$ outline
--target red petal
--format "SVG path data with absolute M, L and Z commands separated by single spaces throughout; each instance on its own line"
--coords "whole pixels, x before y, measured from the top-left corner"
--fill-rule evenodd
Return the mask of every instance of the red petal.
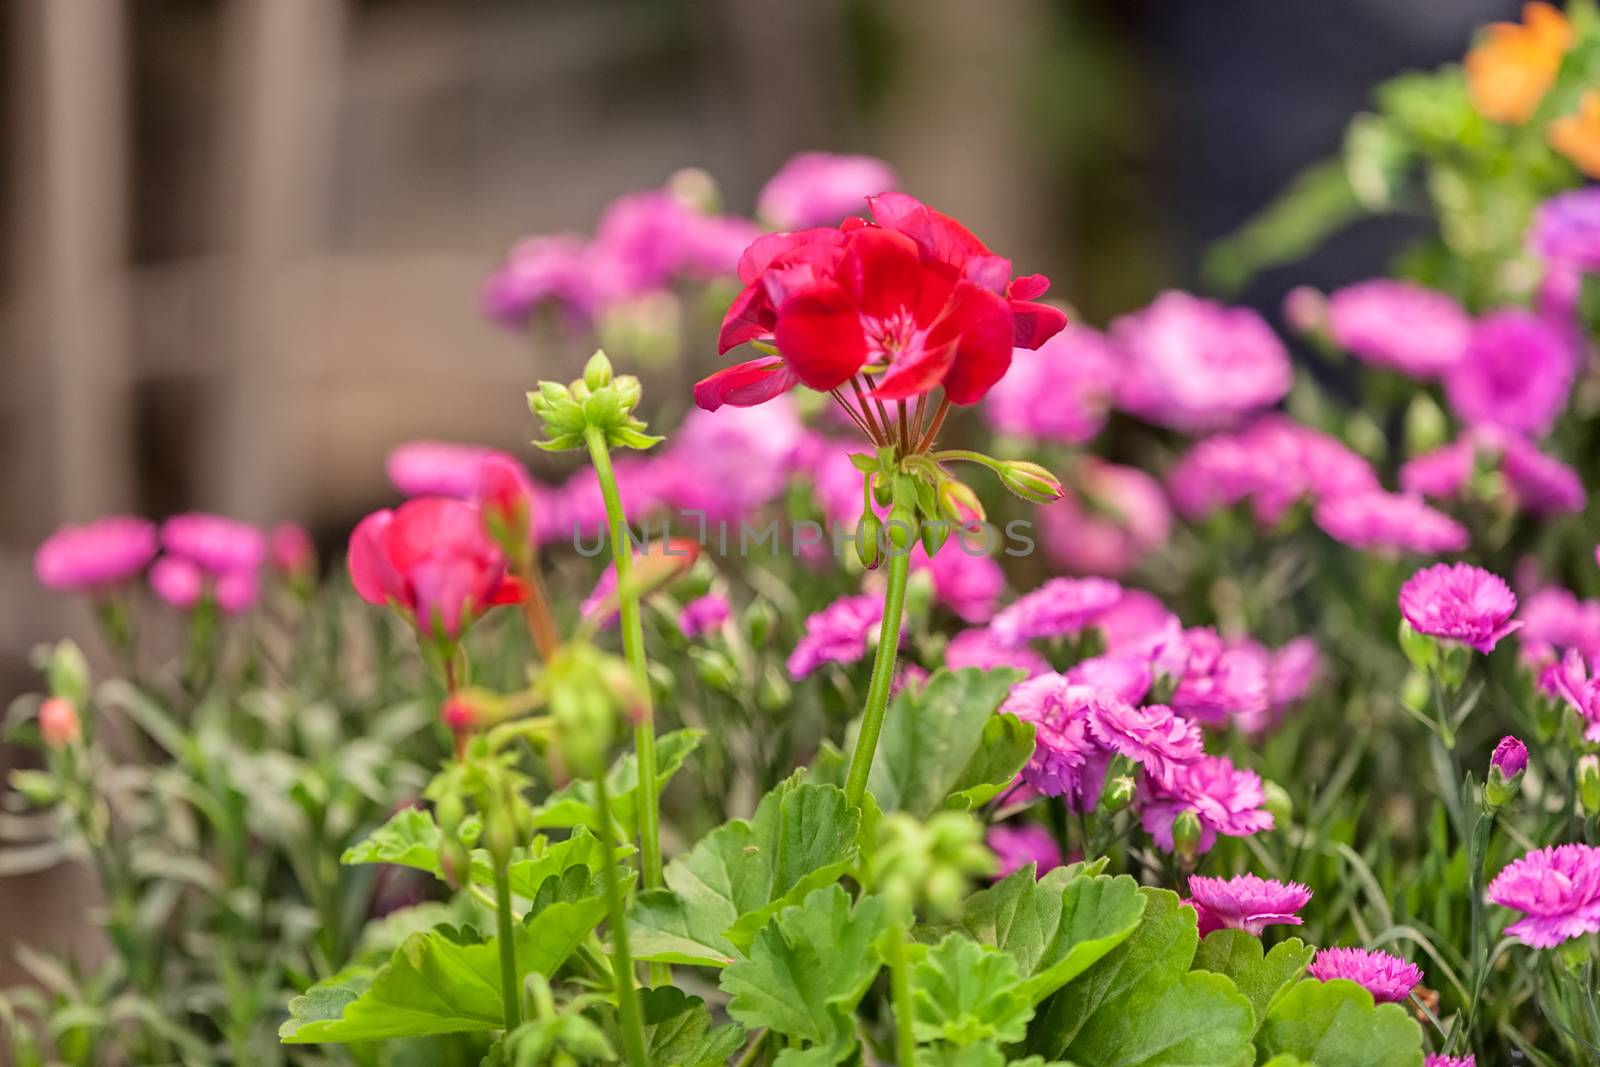
M 903 400 L 926 393 L 943 381 L 954 361 L 957 349 L 957 342 L 951 341 L 941 345 L 925 348 L 913 358 L 897 360 L 878 382 L 871 395 L 879 400 Z
M 723 369 L 698 382 L 694 388 L 694 398 L 697 405 L 705 410 L 714 411 L 724 404 L 740 407 L 759 405 L 794 387 L 797 380 L 781 359 L 776 357 L 763 357 Z
M 799 248 L 811 245 L 839 244 L 843 240 L 837 229 L 823 227 L 797 231 L 766 234 L 755 239 L 741 255 L 737 269 L 741 283 L 748 286 L 777 260 Z
M 528 593 L 527 587 L 516 577 L 509 575 L 504 575 L 485 601 L 487 606 L 517 604 L 526 600 Z
M 839 282 L 853 298 L 863 314 L 881 318 L 915 306 L 924 273 L 917 245 L 903 234 L 877 226 L 853 231 L 838 271 Z
M 925 258 L 948 265 L 959 270 L 969 256 L 988 254 L 988 249 L 978 238 L 953 218 L 928 207 L 907 193 L 889 192 L 868 198 L 870 209 L 881 226 L 903 232 L 917 243 Z
M 1049 279 L 1041 274 L 1032 274 L 1018 277 L 1012 280 L 1006 294 L 1011 300 L 1029 301 L 1043 295 L 1048 289 L 1050 285 Z
M 399 585 L 398 579 L 383 550 L 384 536 L 394 517 L 392 511 L 384 509 L 364 517 L 351 534 L 347 556 L 347 566 L 355 589 L 364 601 L 377 605 L 385 604 Z
M 1019 348 L 1036 349 L 1062 330 L 1069 320 L 1064 312 L 1050 305 L 1014 299 L 1009 302 L 1013 318 L 1014 345 Z
M 734 347 L 745 342 L 770 335 L 775 321 L 775 313 L 763 287 L 759 285 L 749 285 L 739 293 L 730 306 L 721 328 L 718 341 L 719 354 L 725 353 Z
M 784 360 L 802 383 L 820 391 L 828 391 L 847 381 L 865 362 L 867 352 L 858 310 L 849 295 L 836 284 L 829 282 L 793 296 L 780 308 L 774 336 Z
M 989 291 L 999 294 L 1005 293 L 1011 276 L 1012 263 L 1003 257 L 991 255 L 970 256 L 962 266 L 961 278 Z
M 936 333 L 952 329 L 958 332 L 958 345 L 954 360 L 943 382 L 948 397 L 956 404 L 974 404 L 1004 375 L 1010 364 L 1013 346 L 1013 324 L 1010 306 L 1002 296 L 963 282 L 957 287 L 949 317 Z

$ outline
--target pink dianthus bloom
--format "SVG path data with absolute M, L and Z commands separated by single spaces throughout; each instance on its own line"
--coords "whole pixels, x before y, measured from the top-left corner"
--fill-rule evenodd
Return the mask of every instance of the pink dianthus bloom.
M 1134 706 L 1117 700 L 1109 694 L 1104 694 L 1091 707 L 1089 721 L 1091 733 L 1098 742 L 1143 766 L 1147 775 L 1159 783 L 1171 783 L 1181 767 L 1197 760 L 1204 754 L 1202 734 L 1198 725 L 1164 705 Z
M 1069 324 L 1032 353 L 1017 349 L 1010 370 L 989 392 L 984 402 L 988 424 L 998 432 L 1031 439 L 1081 444 L 1096 436 L 1105 424 L 1117 382 L 1123 371 L 1122 361 L 1106 336 L 1088 326 Z
M 920 543 L 912 549 L 911 566 L 913 570 L 926 569 L 931 573 L 935 597 L 964 621 L 970 623 L 983 623 L 993 616 L 996 603 L 1005 587 L 1005 575 L 997 561 L 978 550 L 981 546 L 965 542 L 960 531 L 953 531 L 944 544 L 930 560 Z
M 268 558 L 273 568 L 281 574 L 292 577 L 306 575 L 316 567 L 316 552 L 311 537 L 304 527 L 295 522 L 285 521 L 273 526 L 267 536 Z
M 1272 710 L 1280 713 L 1290 705 L 1304 698 L 1312 690 L 1321 666 L 1320 652 L 1313 638 L 1301 637 L 1292 640 L 1272 653 L 1269 683 L 1269 697 Z
M 1249 873 L 1230 878 L 1195 876 L 1189 877 L 1190 901 L 1198 916 L 1199 932 L 1202 937 L 1217 929 L 1238 929 L 1258 938 L 1269 925 L 1301 925 L 1303 921 L 1296 913 L 1308 903 L 1313 894 L 1309 888 L 1299 883 L 1268 880 Z
M 168 555 L 158 559 L 150 569 L 149 584 L 160 600 L 181 611 L 191 611 L 198 603 L 204 591 L 204 577 L 198 566 L 186 558 Z
M 990 623 L 990 630 L 1000 643 L 1021 644 L 1036 638 L 1076 634 L 1117 603 L 1123 595 L 1122 587 L 1116 582 L 1099 578 L 1057 578 L 1048 581 L 999 612 Z
M 216 577 L 240 571 L 254 571 L 260 567 L 266 556 L 266 539 L 261 529 L 242 521 L 207 513 L 188 513 L 170 518 L 163 524 L 161 532 L 162 544 L 167 553 L 189 559 L 209 575 Z
M 1046 796 L 1061 796 L 1073 810 L 1093 810 L 1098 800 L 1110 754 L 1091 734 L 1090 719 L 1104 698 L 1092 688 L 1074 685 L 1060 673 L 1046 673 L 1018 684 L 999 709 L 1035 726 L 1035 750 L 1021 774 L 1022 780 Z
M 158 535 L 154 524 L 135 516 L 115 515 L 78 526 L 61 526 L 40 545 L 34 557 L 35 574 L 41 584 L 50 589 L 65 591 L 101 591 L 134 577 L 152 560 L 158 550 Z
M 1154 682 L 1152 667 L 1148 661 L 1137 656 L 1108 654 L 1082 660 L 1069 669 L 1066 678 L 1075 685 L 1084 685 L 1109 694 L 1126 703 L 1133 704 L 1141 702 L 1148 693 Z
M 1216 434 L 1196 444 L 1169 472 L 1168 483 L 1179 511 L 1193 519 L 1250 500 L 1257 523 L 1266 528 L 1277 524 L 1299 500 L 1317 500 L 1378 490 L 1379 482 L 1369 463 L 1337 439 L 1281 416 L 1267 415 L 1240 433 Z
M 874 593 L 842 596 L 821 611 L 811 614 L 806 621 L 806 631 L 788 658 L 787 669 L 794 679 L 804 678 L 826 662 L 846 664 L 856 662 L 866 655 L 870 640 L 878 634 L 883 614 L 883 599 Z
M 1422 978 L 1422 971 L 1414 964 L 1382 951 L 1338 947 L 1319 950 L 1308 969 L 1308 975 L 1324 983 L 1336 979 L 1350 980 L 1368 990 L 1378 1003 L 1402 1003 Z
M 1476 1067 L 1476 1061 L 1473 1053 L 1458 1057 L 1435 1054 L 1430 1054 L 1425 1057 L 1424 1067 Z
M 987 628 L 972 628 L 959 633 L 950 641 L 945 654 L 945 663 L 952 671 L 970 667 L 986 670 L 1001 668 L 1019 669 L 1031 678 L 1048 673 L 1052 670 L 1045 658 L 1031 648 L 1000 643 Z
M 1330 497 L 1319 503 L 1314 512 L 1315 523 L 1332 538 L 1352 548 L 1388 552 L 1406 551 L 1424 554 L 1461 551 L 1467 547 L 1470 538 L 1467 529 L 1448 516 L 1426 505 L 1420 498 L 1375 490 Z
M 1463 357 L 1445 378 L 1445 396 L 1453 412 L 1472 427 L 1490 427 L 1512 433 L 1540 436 L 1549 430 L 1565 404 L 1578 362 L 1572 344 L 1560 329 L 1532 313 L 1515 308 L 1491 313 L 1476 324 Z
M 1173 519 L 1162 484 L 1141 470 L 1101 462 L 1085 457 L 1076 470 L 1076 489 L 1039 513 L 1044 544 L 1051 558 L 1073 574 L 1121 577 L 1142 559 L 1167 544 Z
M 1399 472 L 1399 484 L 1405 492 L 1418 494 L 1437 500 L 1450 500 L 1462 492 L 1471 478 L 1476 460 L 1475 442 L 1470 435 L 1464 435 L 1453 442 L 1407 460 Z
M 1483 569 L 1464 563 L 1434 565 L 1421 569 L 1405 582 L 1399 593 L 1400 610 L 1406 621 L 1419 633 L 1465 644 L 1482 653 L 1489 653 L 1501 639 L 1522 626 L 1512 618 L 1517 606 L 1516 598 L 1504 581 Z
M 718 594 L 711 593 L 691 601 L 682 608 L 679 617 L 679 627 L 686 637 L 693 639 L 721 628 L 730 616 L 730 607 L 726 598 Z
M 1559 662 L 1550 664 L 1540 673 L 1539 683 L 1541 689 L 1564 700 L 1582 719 L 1585 729 L 1585 739 L 1592 743 L 1600 742 L 1600 680 L 1590 661 L 1576 648 L 1568 648 Z
M 1528 852 L 1502 869 L 1489 885 L 1486 896 L 1491 903 L 1525 913 L 1523 918 L 1510 925 L 1505 931 L 1532 948 L 1551 948 L 1570 939 L 1600 930 L 1600 849 L 1585 844 L 1564 844 Z
M 1455 300 L 1441 293 L 1407 282 L 1388 279 L 1374 279 L 1342 288 L 1329 295 L 1327 306 L 1327 323 L 1334 342 L 1369 364 L 1391 368 L 1416 378 L 1429 379 L 1438 377 L 1461 360 L 1472 332 L 1472 320 Z
M 1185 633 L 1187 656 L 1185 670 L 1170 700 L 1175 711 L 1208 725 L 1222 725 L 1232 718 L 1257 719 L 1269 710 L 1271 661 L 1268 651 L 1253 641 L 1224 641 L 1210 628 L 1194 628 Z
M 1586 658 L 1600 658 L 1600 600 L 1579 598 L 1566 589 L 1552 586 L 1536 590 L 1523 601 L 1519 616 L 1524 625 L 1518 636 L 1524 658 L 1536 664 L 1554 661 L 1565 649 L 1576 649 Z
M 886 163 L 873 157 L 805 151 L 790 158 L 764 185 L 757 198 L 757 215 L 775 229 L 787 231 L 835 224 L 848 216 L 862 213 L 867 197 L 897 188 L 896 174 Z
M 1030 864 L 1036 865 L 1036 876 L 1041 876 L 1048 871 L 1062 865 L 1062 858 L 1058 842 L 1047 828 L 1037 823 L 1028 822 L 1014 825 L 1002 824 L 991 827 L 986 834 L 986 843 L 999 859 L 999 866 L 993 878 L 999 880 Z
M 1140 804 L 1142 826 L 1163 850 L 1174 851 L 1173 824 L 1179 814 L 1191 810 L 1199 820 L 1202 832 L 1197 847 L 1198 852 L 1208 851 L 1215 843 L 1218 834 L 1241 837 L 1273 829 L 1273 816 L 1263 808 L 1265 797 L 1261 779 L 1255 772 L 1237 768 L 1226 757 L 1205 755 L 1177 769 L 1170 782 L 1144 781 Z
M 1502 458 L 1502 470 L 1508 487 L 1518 506 L 1537 516 L 1550 516 L 1580 513 L 1586 505 L 1586 492 L 1579 473 L 1559 458 L 1542 452 L 1534 445 L 1519 437 L 1513 437 L 1506 442 Z
M 386 473 L 397 490 L 407 497 L 435 496 L 474 501 L 478 495 L 484 462 L 494 455 L 520 467 L 516 460 L 504 453 L 482 446 L 427 440 L 417 440 L 400 445 L 391 450 L 386 459 Z

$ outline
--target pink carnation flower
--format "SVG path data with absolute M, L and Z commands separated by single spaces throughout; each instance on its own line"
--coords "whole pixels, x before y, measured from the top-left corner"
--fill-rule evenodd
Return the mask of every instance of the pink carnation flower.
M 267 552 L 269 561 L 275 570 L 286 576 L 299 576 L 309 573 L 316 565 L 316 552 L 311 537 L 304 527 L 295 522 L 283 521 L 272 527 L 267 536 Z
M 503 265 L 486 280 L 479 299 L 483 312 L 492 319 L 514 329 L 523 328 L 538 306 L 548 301 L 559 304 L 579 318 L 588 318 L 595 312 L 597 301 L 595 281 L 586 259 L 586 240 L 578 234 L 539 235 L 525 239 L 512 248 Z
M 1280 713 L 1289 706 L 1303 699 L 1313 687 L 1320 669 L 1321 657 L 1314 639 L 1306 636 L 1292 640 L 1272 653 L 1269 683 L 1269 699 L 1272 710 Z
M 1352 548 L 1388 552 L 1405 551 L 1426 554 L 1462 551 L 1469 544 L 1469 535 L 1465 527 L 1413 496 L 1393 494 L 1380 490 L 1331 497 L 1321 502 L 1314 511 L 1314 520 L 1330 537 Z
M 1093 738 L 1089 720 L 1106 698 L 1091 688 L 1074 685 L 1060 674 L 1046 673 L 1018 684 L 999 709 L 1035 726 L 1035 751 L 1021 774 L 1022 780 L 1046 796 L 1060 796 L 1076 810 L 1093 810 L 1098 799 L 1110 753 Z
M 1051 669 L 1045 658 L 1026 646 L 1017 646 L 999 642 L 987 628 L 973 628 L 961 632 L 951 639 L 945 654 L 945 665 L 953 670 L 971 667 L 986 670 L 1009 668 L 1021 670 L 1031 677 L 1049 673 Z
M 1524 628 L 1517 635 L 1524 657 L 1536 663 L 1555 660 L 1561 650 L 1576 649 L 1586 658 L 1600 658 L 1600 600 L 1579 598 L 1567 590 L 1552 586 L 1537 590 L 1527 597 L 1519 613 Z
M 1141 559 L 1164 546 L 1170 537 L 1172 518 L 1165 491 L 1157 480 L 1139 469 L 1105 463 L 1085 457 L 1078 466 L 1076 490 L 1039 512 L 1044 545 L 1053 560 L 1075 574 L 1120 577 L 1133 568 Z
M 1301 925 L 1303 921 L 1296 913 L 1307 904 L 1313 895 L 1311 890 L 1302 884 L 1263 879 L 1253 874 L 1244 874 L 1231 878 L 1193 876 L 1189 877 L 1190 903 L 1197 913 L 1201 937 L 1217 929 L 1238 929 L 1258 938 L 1269 925 Z
M 865 155 L 843 155 L 820 152 L 805 152 L 796 155 L 786 162 L 762 189 L 757 199 L 757 215 L 777 230 L 794 230 L 835 224 L 848 216 L 863 213 L 867 197 L 898 188 L 895 172 L 883 161 Z
M 1470 1054 L 1460 1057 L 1449 1056 L 1436 1054 L 1429 1054 L 1424 1061 L 1424 1067 L 1476 1067 L 1475 1055 Z
M 1123 595 L 1122 587 L 1116 582 L 1099 578 L 1055 578 L 1025 595 L 998 613 L 989 624 L 995 639 L 1002 643 L 1021 644 L 1036 638 L 1076 634 L 1117 603 Z
M 151 567 L 149 578 L 150 586 L 160 600 L 181 611 L 191 611 L 198 603 L 204 592 L 204 577 L 199 567 L 189 559 L 173 556 L 164 556 Z
M 925 569 L 931 573 L 935 597 L 964 621 L 970 623 L 984 623 L 994 614 L 995 606 L 1005 587 L 1005 575 L 998 562 L 988 555 L 976 550 L 982 546 L 964 541 L 960 532 L 953 532 L 931 561 L 920 544 L 913 548 L 911 566 L 914 570 Z
M 211 576 L 220 576 L 235 572 L 257 570 L 263 562 L 266 554 L 266 540 L 262 530 L 250 524 L 218 515 L 203 513 L 188 513 L 170 518 L 163 524 L 161 532 L 162 543 L 167 553 L 189 559 Z
M 994 877 L 999 880 L 1030 864 L 1036 865 L 1036 875 L 1041 876 L 1048 871 L 1062 865 L 1062 858 L 1058 842 L 1047 828 L 1037 823 L 1003 824 L 992 826 L 986 834 L 986 844 L 997 855 L 999 866 Z
M 81 526 L 61 526 L 40 545 L 34 557 L 35 574 L 40 583 L 49 589 L 65 591 L 100 591 L 134 577 L 152 560 L 158 550 L 158 535 L 154 524 L 135 516 L 119 515 L 103 518 Z
M 1206 725 L 1222 725 L 1231 718 L 1258 719 L 1270 708 L 1271 659 L 1266 649 L 1252 641 L 1224 641 L 1210 628 L 1196 628 L 1185 632 L 1187 659 L 1184 672 L 1170 699 L 1175 710 Z
M 1255 772 L 1236 768 L 1226 757 L 1206 755 L 1179 767 L 1168 783 L 1145 779 L 1140 800 L 1141 824 L 1163 850 L 1174 851 L 1173 825 L 1179 814 L 1189 810 L 1197 816 L 1203 831 L 1196 850 L 1203 853 L 1214 846 L 1218 834 L 1241 837 L 1273 829 L 1273 816 L 1263 808 L 1265 796 L 1261 779 Z
M 1228 307 L 1181 292 L 1168 291 L 1142 311 L 1118 319 L 1111 326 L 1111 337 L 1126 360 L 1127 369 L 1118 386 L 1118 406 L 1151 422 L 1186 432 L 1228 426 L 1248 414 L 1276 403 L 1286 395 L 1293 380 L 1287 351 L 1265 321 L 1251 309 Z
M 1566 403 L 1577 364 L 1572 345 L 1559 329 L 1530 312 L 1511 308 L 1493 313 L 1477 322 L 1463 357 L 1445 379 L 1445 393 L 1452 411 L 1473 427 L 1490 427 L 1516 434 L 1544 435 Z
M 1335 438 L 1280 416 L 1265 416 L 1241 433 L 1215 435 L 1196 444 L 1169 472 L 1168 482 L 1180 512 L 1195 519 L 1250 499 L 1257 523 L 1268 528 L 1278 523 L 1297 502 L 1378 490 L 1379 482 L 1369 463 Z
M 1432 379 L 1446 372 L 1462 359 L 1472 331 L 1471 319 L 1455 300 L 1443 294 L 1402 280 L 1376 279 L 1341 288 L 1328 296 L 1327 323 L 1334 342 L 1369 364 L 1391 368 L 1417 378 Z
M 1494 904 L 1524 913 L 1524 917 L 1508 927 L 1506 932 L 1533 948 L 1551 948 L 1570 939 L 1600 930 L 1600 849 L 1585 844 L 1565 844 L 1531 851 L 1504 867 L 1487 888 L 1487 898 Z
M 1318 952 L 1307 971 L 1311 977 L 1323 982 L 1339 979 L 1350 980 L 1368 990 L 1378 1003 L 1403 1002 L 1422 978 L 1422 971 L 1414 964 L 1382 951 L 1340 947 L 1323 949 Z
M 1547 261 L 1567 264 L 1586 272 L 1600 272 L 1600 188 L 1589 186 L 1552 197 L 1541 204 L 1536 213 L 1529 235 L 1529 244 L 1536 253 Z
M 1564 701 L 1579 714 L 1585 725 L 1585 738 L 1592 743 L 1600 743 L 1600 680 L 1592 666 L 1593 661 L 1587 661 L 1577 648 L 1569 648 L 1558 663 L 1550 664 L 1541 673 L 1539 681 L 1541 688 Z
M 1419 633 L 1468 645 L 1480 652 L 1489 653 L 1501 639 L 1521 627 L 1522 623 L 1512 620 L 1517 604 L 1516 598 L 1504 581 L 1484 570 L 1464 563 L 1434 565 L 1417 571 L 1402 587 L 1399 594 L 1400 610 L 1406 621 Z
M 429 440 L 419 440 L 400 445 L 391 450 L 386 459 L 386 473 L 397 490 L 407 497 L 447 497 L 462 500 L 475 500 L 479 492 L 483 463 L 493 455 L 519 467 L 516 460 L 505 453 L 481 446 Z
M 220 575 L 215 582 L 215 595 L 218 606 L 224 614 L 234 616 L 244 614 L 254 606 L 259 596 L 259 570 L 239 570 Z
M 1418 494 L 1439 500 L 1451 500 L 1461 493 L 1471 478 L 1476 460 L 1476 445 L 1470 435 L 1464 435 L 1456 441 L 1416 456 L 1406 462 L 1399 471 L 1399 483 L 1404 492 Z
M 693 600 L 683 606 L 679 616 L 679 627 L 686 637 L 693 639 L 721 628 L 730 616 L 730 607 L 725 597 L 712 593 Z
M 1578 472 L 1558 458 L 1542 452 L 1534 445 L 1520 438 L 1512 438 L 1506 442 L 1502 460 L 1502 468 L 1508 487 L 1520 507 L 1539 517 L 1580 513 L 1586 505 L 1586 492 Z
M 1110 695 L 1123 702 L 1133 704 L 1141 702 L 1148 693 L 1154 682 L 1152 667 L 1146 659 L 1130 655 L 1103 655 L 1082 660 L 1068 670 L 1067 679 L 1074 684 L 1087 686 Z
M 821 611 L 811 614 L 806 621 L 806 631 L 788 658 L 787 669 L 795 679 L 804 678 L 826 662 L 846 664 L 857 662 L 867 653 L 870 639 L 877 635 L 883 615 L 883 598 L 876 594 L 861 594 L 841 597 Z
M 1118 379 L 1123 373 L 1122 361 L 1108 339 L 1095 329 L 1071 323 L 1033 352 L 1017 349 L 1010 370 L 989 392 L 983 403 L 989 425 L 999 432 L 1032 439 L 1081 444 L 1096 436 L 1105 424 Z
M 1198 760 L 1204 754 L 1202 734 L 1198 725 L 1163 705 L 1134 706 L 1114 699 L 1109 693 L 1092 704 L 1089 722 L 1091 734 L 1103 745 L 1142 765 L 1147 775 L 1159 783 L 1170 783 L 1180 767 Z
M 734 521 L 781 497 L 806 450 L 814 447 L 790 396 L 780 396 L 756 408 L 726 406 L 712 413 L 695 407 L 672 437 L 666 453 L 651 462 L 652 493 L 668 507 L 687 512 L 705 512 L 705 522 Z M 857 506 L 861 497 L 861 474 L 852 467 Z M 828 450 L 836 455 L 840 450 L 831 446 Z

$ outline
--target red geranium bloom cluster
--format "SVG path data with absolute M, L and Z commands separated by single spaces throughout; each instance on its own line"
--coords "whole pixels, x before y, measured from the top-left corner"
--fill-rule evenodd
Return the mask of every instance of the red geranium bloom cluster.
M 1048 289 L 1048 279 L 1038 274 L 1013 278 L 1011 261 L 994 254 L 962 224 L 905 194 L 890 192 L 867 198 L 875 222 L 853 217 L 838 226 L 764 235 L 744 252 L 737 271 L 745 287 L 730 307 L 718 343 L 722 353 L 747 341 L 770 341 L 779 353 L 726 368 L 696 385 L 695 400 L 703 409 L 760 404 L 800 383 L 824 393 L 839 388 L 864 371 L 876 378 L 870 394 L 875 400 L 907 400 L 942 386 L 950 402 L 974 404 L 1007 372 L 1014 347 L 1034 349 L 1061 330 L 1067 317 L 1055 307 L 1033 302 Z

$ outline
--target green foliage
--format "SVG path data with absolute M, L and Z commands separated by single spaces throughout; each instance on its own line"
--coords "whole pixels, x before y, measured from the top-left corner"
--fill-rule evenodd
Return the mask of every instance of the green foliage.
M 1316 949 L 1292 937 L 1266 952 L 1260 939 L 1242 931 L 1225 929 L 1212 932 L 1201 943 L 1193 961 L 1193 969 L 1209 971 L 1228 976 L 1251 1003 L 1257 1030 L 1278 999 L 1303 976 L 1315 953 Z
M 744 1041 L 744 1029 L 735 1023 L 713 1028 L 710 1013 L 701 998 L 688 995 L 673 987 L 659 987 L 643 992 L 641 999 L 650 1063 L 656 1067 L 705 1067 L 723 1064 Z
M 1286 1053 L 1322 1067 L 1420 1067 L 1423 1061 L 1421 1030 L 1403 1007 L 1396 1004 L 1375 1005 L 1371 994 L 1359 985 L 1341 978 L 1325 983 L 1305 978 L 1279 998 L 1267 1014 L 1256 1041 L 1264 1058 Z
M 533 808 L 534 826 L 545 828 L 568 828 L 582 826 L 595 833 L 599 833 L 600 825 L 594 782 L 580 777 L 551 793 L 547 799 Z M 637 835 L 638 770 L 636 756 L 630 751 L 620 756 L 607 772 L 606 785 L 620 840 L 631 840 Z M 700 730 L 685 729 L 668 732 L 657 738 L 657 780 L 659 789 L 663 789 L 698 746 L 703 735 Z
M 1024 1037 L 1034 1007 L 1021 989 L 1022 981 L 1015 958 L 1005 952 L 954 933 L 941 940 L 913 970 L 914 1032 L 919 1042 L 943 1041 L 963 1047 L 982 1041 L 1016 1042 Z

